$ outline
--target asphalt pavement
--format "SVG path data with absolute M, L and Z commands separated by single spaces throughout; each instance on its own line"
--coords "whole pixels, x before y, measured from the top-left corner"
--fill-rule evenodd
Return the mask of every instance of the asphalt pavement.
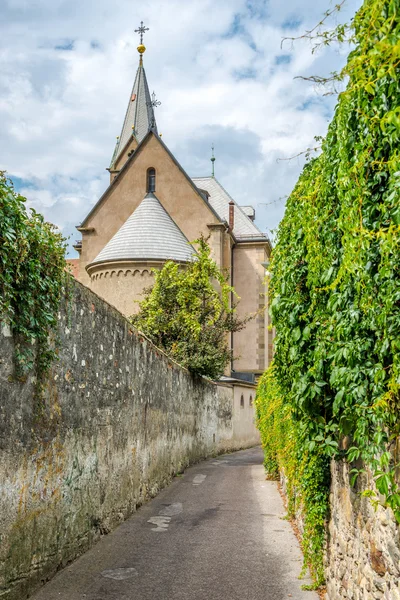
M 113 532 L 103 538 L 87 553 L 59 573 L 34 596 L 33 600 L 285 600 L 318 600 L 316 592 L 302 591 L 301 586 L 310 580 L 299 580 L 302 563 L 300 548 L 289 522 L 284 519 L 285 511 L 276 483 L 265 479 L 262 451 L 256 448 L 206 460 L 186 470 L 155 498 L 147 503 Z

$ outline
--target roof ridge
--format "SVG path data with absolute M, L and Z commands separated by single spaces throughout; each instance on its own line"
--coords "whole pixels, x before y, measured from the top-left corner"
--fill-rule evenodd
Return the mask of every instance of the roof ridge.
M 252 227 L 254 227 L 261 236 L 265 237 L 265 235 L 253 221 L 246 214 L 241 207 L 234 199 L 225 188 L 219 181 L 215 176 L 206 176 L 202 177 L 194 177 L 193 180 L 199 179 L 206 180 L 211 180 L 215 182 L 223 191 L 229 199 L 233 202 L 236 207 L 246 219 Z M 234 232 L 234 235 L 241 235 Z

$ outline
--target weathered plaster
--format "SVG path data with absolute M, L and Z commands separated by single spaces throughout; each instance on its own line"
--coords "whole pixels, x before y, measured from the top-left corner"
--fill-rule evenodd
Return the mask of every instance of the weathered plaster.
M 122 262 L 104 263 L 90 267 L 91 289 L 100 296 L 107 299 L 107 301 L 124 315 L 128 317 L 139 311 L 139 302 L 143 300 L 145 290 L 154 285 L 154 275 L 153 268 L 161 269 L 163 264 L 159 262 L 146 262 L 120 261 Z

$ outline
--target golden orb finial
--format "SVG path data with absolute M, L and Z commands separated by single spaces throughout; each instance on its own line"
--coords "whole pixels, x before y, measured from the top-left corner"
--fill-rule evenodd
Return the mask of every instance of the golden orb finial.
M 138 51 L 141 55 L 146 51 L 146 47 L 142 44 L 140 44 L 137 48 Z

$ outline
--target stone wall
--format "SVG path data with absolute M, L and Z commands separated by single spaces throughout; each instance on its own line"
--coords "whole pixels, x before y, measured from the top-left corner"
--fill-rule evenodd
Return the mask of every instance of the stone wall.
M 400 532 L 391 510 L 380 507 L 375 511 L 369 499 L 360 495 L 363 490 L 374 489 L 374 482 L 368 474 L 360 476 L 355 488 L 351 487 L 350 482 L 349 465 L 342 461 L 332 462 L 331 513 L 326 561 L 327 587 L 327 600 L 341 600 L 345 599 L 358 600 L 400 600 Z
M 324 557 L 327 592 L 325 600 L 400 600 L 400 529 L 391 510 L 380 506 L 374 507 L 370 499 L 361 493 L 376 489 L 372 475 L 367 472 L 359 476 L 355 486 L 351 486 L 350 466 L 343 460 L 338 461 L 332 460 L 331 466 L 330 519 L 328 524 L 326 552 Z M 300 509 L 296 515 L 296 524 L 301 534 L 304 530 L 304 515 Z M 287 482 L 283 470 L 279 476 L 283 492 L 286 496 Z
M 258 442 L 258 434 L 254 426 L 254 407 L 235 408 L 235 386 L 214 384 L 194 377 L 170 360 L 130 326 L 123 316 L 82 285 L 74 282 L 68 299 L 60 309 L 57 337 L 59 360 L 53 364 L 43 396 L 37 395 L 35 378 L 32 373 L 24 383 L 16 381 L 14 375 L 14 341 L 8 328 L 3 324 L 0 340 L 0 599 L 5 600 L 21 600 L 63 566 L 90 547 L 100 535 L 108 532 L 129 515 L 147 498 L 155 495 L 173 476 L 191 462 L 224 450 L 248 446 Z M 243 418 L 234 413 L 242 410 Z

